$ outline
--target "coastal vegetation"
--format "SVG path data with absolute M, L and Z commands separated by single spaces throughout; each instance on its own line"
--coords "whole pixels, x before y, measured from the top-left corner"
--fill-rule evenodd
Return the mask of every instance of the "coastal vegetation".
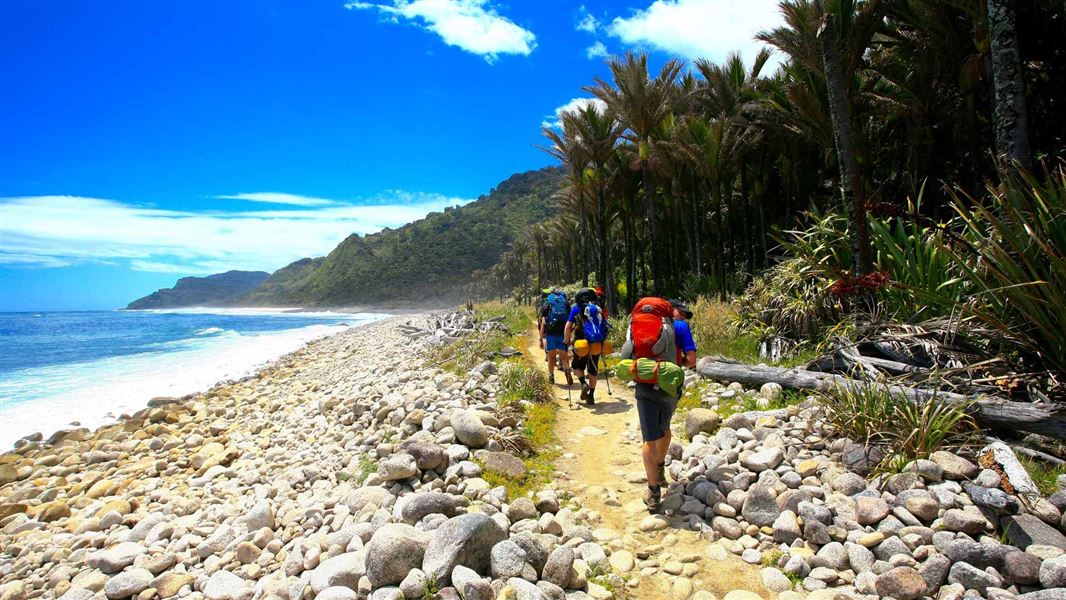
M 1066 50 L 1060 42 L 1066 19 L 1061 3 L 1044 0 L 1023 3 L 843 0 L 784 0 L 785 25 L 758 35 L 783 59 L 779 69 L 769 68 L 769 50 L 748 63 L 735 54 L 723 61 L 667 62 L 655 68 L 643 53 L 608 58 L 611 75 L 583 88 L 594 99 L 561 117 L 561 128 L 545 128 L 546 152 L 562 161 L 567 185 L 554 197 L 562 212 L 511 247 L 487 278 L 496 296 L 530 300 L 544 284 L 604 285 L 609 313 L 618 316 L 646 293 L 697 299 L 694 330 L 702 351 L 750 362 L 767 360 L 803 366 L 822 356 L 817 368 L 860 373 L 863 378 L 907 375 L 907 384 L 1027 401 L 1056 402 L 1066 397 L 1066 314 L 1061 310 L 1066 282 L 1066 112 L 1061 108 Z

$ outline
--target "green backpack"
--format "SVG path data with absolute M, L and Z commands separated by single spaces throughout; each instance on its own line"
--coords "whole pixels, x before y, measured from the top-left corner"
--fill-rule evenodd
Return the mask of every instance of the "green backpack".
M 622 381 L 654 382 L 659 388 L 671 395 L 676 397 L 684 383 L 685 375 L 683 368 L 668 361 L 657 361 L 647 358 L 640 358 L 635 360 L 627 359 L 620 361 L 615 368 L 615 375 Z

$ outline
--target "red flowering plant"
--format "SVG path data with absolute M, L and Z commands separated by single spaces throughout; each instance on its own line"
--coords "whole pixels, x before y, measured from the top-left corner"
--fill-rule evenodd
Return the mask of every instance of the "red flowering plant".
M 843 273 L 830 288 L 830 292 L 842 300 L 851 297 L 862 296 L 867 297 L 875 294 L 891 284 L 891 278 L 888 271 L 883 270 L 856 277 L 850 273 Z

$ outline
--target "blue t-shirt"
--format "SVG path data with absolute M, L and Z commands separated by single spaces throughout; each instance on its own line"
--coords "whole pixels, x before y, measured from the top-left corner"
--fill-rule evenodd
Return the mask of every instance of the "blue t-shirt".
M 679 319 L 674 321 L 675 341 L 675 345 L 681 351 L 682 356 L 690 351 L 695 352 L 696 348 L 688 322 Z

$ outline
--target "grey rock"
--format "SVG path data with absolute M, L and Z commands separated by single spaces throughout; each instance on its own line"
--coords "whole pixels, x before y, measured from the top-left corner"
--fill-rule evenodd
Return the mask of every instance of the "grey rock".
M 1066 597 L 1066 587 L 1060 588 L 1039 590 L 1020 595 L 1018 600 L 1061 600 Z
M 220 555 L 236 537 L 236 532 L 228 525 L 221 525 L 199 545 L 197 547 L 195 552 L 202 560 L 212 555 Z
M 719 415 L 715 411 L 702 408 L 694 408 L 686 413 L 684 424 L 685 433 L 687 439 L 692 440 L 697 434 L 702 433 L 712 434 L 717 429 L 720 419 Z
M 463 444 L 471 448 L 481 448 L 488 442 L 488 433 L 487 429 L 475 411 L 469 410 L 462 410 L 452 413 L 450 421 L 457 440 Z
M 888 562 L 894 556 L 903 555 L 910 556 L 911 552 L 907 545 L 898 537 L 893 536 L 887 538 L 874 548 L 874 554 L 880 560 Z
M 273 507 L 268 500 L 263 499 L 255 503 L 245 516 L 244 519 L 249 531 L 255 531 L 264 528 L 274 529 L 275 525 L 275 515 Z
M 763 484 L 754 484 L 748 490 L 742 509 L 742 515 L 747 522 L 760 527 L 772 525 L 781 512 L 776 502 L 776 498 L 771 488 Z
M 877 446 L 868 446 L 861 444 L 853 443 L 849 443 L 842 449 L 841 461 L 844 466 L 853 471 L 860 474 L 866 474 L 873 470 L 885 457 L 885 451 L 881 448 Z
M 1039 580 L 1041 585 L 1047 588 L 1053 588 L 1066 587 L 1066 553 L 1056 557 L 1044 560 L 1039 571 Z
M 715 517 L 712 521 L 712 528 L 720 535 L 725 538 L 735 540 L 740 538 L 743 534 L 743 529 L 738 522 L 734 519 L 726 517 Z
M 917 570 L 926 583 L 926 594 L 932 595 L 946 582 L 952 563 L 947 557 L 939 553 L 934 553 L 920 565 Z
M 772 524 L 774 541 L 779 543 L 790 544 L 797 539 L 801 537 L 802 532 L 796 514 L 789 510 L 784 510 Z
M 939 506 L 937 502 L 929 497 L 910 497 L 904 503 L 904 508 L 911 514 L 921 521 L 928 523 L 934 520 L 937 516 L 939 512 Z
M 527 559 L 527 553 L 521 546 L 510 540 L 504 540 L 493 546 L 491 553 L 490 567 L 493 578 L 502 579 L 520 576 Z
M 972 512 L 959 509 L 951 509 L 946 511 L 942 519 L 944 527 L 949 531 L 962 532 L 971 535 L 977 535 L 985 530 L 986 521 L 980 514 L 976 514 Z
M 442 514 L 449 518 L 455 516 L 468 506 L 470 501 L 466 497 L 442 492 L 422 492 L 414 494 L 410 494 L 402 498 L 397 505 L 400 517 L 404 523 L 414 525 L 427 515 L 432 514 Z
M 515 600 L 548 600 L 544 592 L 534 584 L 521 578 L 511 578 L 507 580 L 507 586 L 515 591 Z
M 396 481 L 410 478 L 418 474 L 418 471 L 414 457 L 407 453 L 402 452 L 393 454 L 388 457 L 379 463 L 378 475 L 385 481 Z
M 208 580 L 203 589 L 204 597 L 208 600 L 243 600 L 251 596 L 252 588 L 244 579 L 226 570 L 221 570 L 214 573 Z
M 128 598 L 135 595 L 148 588 L 155 576 L 148 569 L 136 568 L 119 573 L 108 580 L 104 587 L 104 593 L 110 599 L 117 599 Z
M 940 466 L 945 478 L 955 480 L 966 480 L 971 479 L 977 475 L 979 471 L 978 466 L 970 461 L 953 453 L 945 451 L 935 451 L 930 456 L 930 460 Z
M 527 473 L 527 469 L 522 460 L 511 454 L 504 452 L 489 452 L 485 456 L 483 461 L 485 468 L 502 474 L 510 478 L 517 479 L 524 477 Z
M 95 552 L 88 557 L 88 565 L 105 573 L 117 573 L 133 563 L 137 557 L 147 553 L 147 549 L 139 544 L 132 542 L 121 542 L 115 546 Z
M 953 563 L 949 573 L 948 582 L 962 585 L 968 589 L 976 590 L 984 596 L 990 587 L 996 588 L 1000 588 L 1004 586 L 1004 582 L 1001 577 L 980 569 L 964 562 Z
M 316 594 L 329 587 L 338 586 L 347 587 L 354 590 L 358 590 L 358 582 L 366 573 L 366 550 L 361 551 L 345 553 L 323 560 L 310 574 L 309 583 Z
M 340 586 L 335 586 L 333 587 L 327 588 L 315 596 L 315 600 L 358 600 L 359 596 L 355 591 L 349 588 Z
M 767 567 L 760 570 L 760 577 L 764 586 L 769 590 L 776 593 L 783 592 L 792 589 L 792 584 L 788 577 L 779 569 L 771 567 Z
M 496 544 L 507 538 L 507 532 L 491 518 L 483 513 L 470 513 L 449 519 L 433 531 L 431 539 L 426 549 L 422 569 L 430 579 L 436 578 L 445 583 L 454 567 L 461 564 L 479 573 L 489 572 L 491 551 Z
M 1001 524 L 1009 541 L 1014 545 L 1024 550 L 1029 546 L 1035 544 L 1053 546 L 1066 551 L 1066 537 L 1056 529 L 1048 525 L 1036 517 L 1028 514 L 1021 514 L 1001 518 Z
M 890 507 L 886 502 L 880 498 L 866 497 L 861 496 L 856 499 L 856 505 L 855 509 L 857 522 L 861 525 L 873 525 L 879 522 L 889 515 Z
M 513 523 L 526 519 L 535 518 L 539 515 L 537 509 L 531 499 L 522 497 L 514 500 L 507 508 L 507 519 Z
M 562 588 L 568 587 L 571 579 L 571 571 L 576 557 L 572 549 L 566 546 L 559 546 L 552 551 L 547 560 L 543 569 L 542 574 L 543 579 Z
M 412 569 L 400 584 L 399 587 L 405 598 L 420 598 L 424 596 L 428 585 L 428 579 L 425 574 L 421 569 Z
M 784 458 L 783 449 L 774 447 L 761 450 L 745 455 L 741 460 L 741 464 L 746 468 L 754 472 L 758 473 L 769 469 L 773 469 L 780 465 Z
M 345 499 L 345 503 L 349 508 L 353 514 L 358 513 L 364 508 L 369 505 L 383 507 L 387 499 L 391 496 L 386 488 L 375 486 L 366 486 L 356 490 Z
M 825 565 L 837 571 L 841 571 L 848 568 L 848 554 L 843 545 L 838 542 L 832 542 L 822 547 L 815 556 L 826 564 Z
M 417 468 L 422 471 L 435 470 L 447 465 L 447 457 L 443 448 L 437 444 L 421 442 L 417 442 L 408 445 L 406 448 L 407 453 L 414 457 Z
M 877 577 L 875 588 L 878 596 L 895 598 L 897 600 L 915 600 L 926 594 L 926 582 L 915 569 L 907 567 L 897 567 Z
M 872 571 L 876 559 L 872 551 L 865 547 L 858 544 L 849 542 L 844 545 L 848 556 L 848 560 L 851 567 L 856 573 L 868 572 Z
M 905 465 L 903 471 L 917 473 L 925 482 L 940 482 L 943 478 L 944 472 L 942 467 L 933 460 L 918 459 Z
M 1039 572 L 1042 561 L 1037 557 L 1029 553 L 1017 551 L 1008 553 L 1004 560 L 1004 568 L 1003 572 L 1012 583 L 1020 585 L 1035 585 L 1039 583 Z
M 418 568 L 422 565 L 425 552 L 430 540 L 430 535 L 426 532 L 415 528 L 407 524 L 389 523 L 376 530 L 366 547 L 366 575 L 374 588 L 401 583 L 412 569 Z
M 842 494 L 850 496 L 858 493 L 866 489 L 867 485 L 866 480 L 862 477 L 854 473 L 846 472 L 834 477 L 831 482 L 831 487 Z
M 967 539 L 958 539 L 949 543 L 943 552 L 953 563 L 960 562 L 966 562 L 981 569 L 992 567 L 1002 572 L 1005 568 L 1005 559 L 1008 554 L 1017 550 L 1010 546 L 994 542 L 982 543 Z

